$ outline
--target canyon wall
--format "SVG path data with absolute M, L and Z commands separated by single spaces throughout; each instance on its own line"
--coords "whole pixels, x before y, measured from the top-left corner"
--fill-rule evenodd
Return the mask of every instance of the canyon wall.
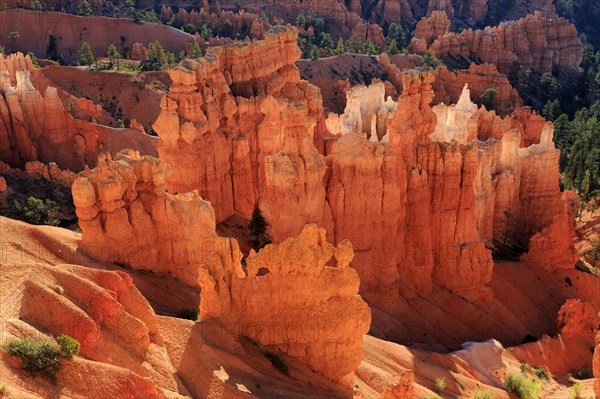
M 298 235 L 306 223 L 317 223 L 337 245 L 347 239 L 353 244 L 355 254 L 352 264 L 361 278 L 360 295 L 389 317 L 411 317 L 411 301 L 444 291 L 464 304 L 495 300 L 490 286 L 494 267 L 492 252 L 507 247 L 526 252 L 520 264 L 550 271 L 573 268 L 578 257 L 572 246 L 574 198 L 569 193 L 562 196 L 559 188 L 558 152 L 552 143 L 553 125 L 529 110 L 518 109 L 504 118 L 473 103 L 466 83 L 455 105 L 432 104 L 435 73 L 411 70 L 402 71 L 383 55 L 381 61 L 393 82 L 392 86 L 374 80 L 370 86 L 345 87 L 345 112 L 324 117 L 318 89 L 300 80 L 293 62 L 299 57 L 295 31 L 277 26 L 261 41 L 211 49 L 203 59 L 184 61 L 169 72 L 174 83 L 162 103 L 162 111 L 153 128 L 160 134 L 159 154 L 174 169 L 166 183 L 170 192 L 186 192 L 195 189 L 214 206 L 217 224 L 234 215 L 248 218 L 257 204 L 270 226 L 271 237 L 276 244 Z M 388 333 L 384 323 L 377 322 L 378 333 L 406 340 L 406 331 Z M 457 340 L 483 332 L 473 327 L 467 333 L 451 332 Z M 328 142 L 321 156 L 313 144 Z M 472 68 L 494 74 L 487 65 Z M 396 101 L 385 94 L 401 92 Z M 478 317 L 488 317 L 479 311 L 469 308 Z M 472 80 L 480 86 L 488 77 Z
M 354 265 L 361 277 L 361 295 L 379 306 L 397 306 L 400 293 L 406 294 L 412 289 L 426 296 L 435 282 L 465 296 L 485 294 L 484 288 L 491 278 L 493 264 L 490 251 L 485 247 L 501 241 L 526 246 L 535 235 L 528 260 L 545 253 L 544 260 L 556 256 L 557 262 L 541 262 L 549 268 L 575 266 L 576 254 L 568 240 L 573 231 L 572 216 L 560 195 L 557 152 L 552 143 L 553 125 L 528 123 L 537 116 L 523 113 L 504 120 L 472 103 L 466 87 L 456 105 L 448 106 L 441 104 L 431 108 L 433 73 L 403 73 L 403 91 L 396 104 L 397 110 L 386 117 L 386 128 L 378 131 L 373 121 L 369 127 L 383 140 L 375 139 L 367 133 L 356 134 L 343 123 L 340 135 L 327 158 L 327 198 L 333 214 L 335 240 L 350 239 L 356 251 Z M 355 101 L 349 101 L 343 119 L 352 114 L 356 125 L 362 119 L 373 120 L 369 105 L 373 98 L 383 98 L 383 85 L 376 84 L 371 90 L 380 91 L 376 96 L 357 95 Z M 388 113 L 392 106 L 380 101 L 381 111 Z M 329 116 L 327 125 L 332 127 L 335 116 Z M 364 88 L 357 87 L 350 92 L 362 93 Z M 550 253 L 550 241 L 557 247 Z M 554 229 L 563 231 L 564 240 Z
M 115 129 L 73 117 L 63 104 L 60 91 L 51 86 L 47 86 L 41 91 L 31 83 L 31 74 L 36 72 L 33 68 L 30 58 L 19 53 L 4 58 L 0 55 L 0 159 L 12 166 L 24 169 L 26 162 L 39 161 L 46 163 L 54 162 L 62 169 L 81 171 L 85 165 L 94 165 L 98 154 L 104 151 L 115 153 L 124 148 L 130 147 L 138 149 L 145 153 L 151 154 L 155 152 L 155 139 L 134 129 Z M 75 104 L 73 113 L 78 109 Z
M 115 160 L 103 154 L 99 156 L 96 168 L 92 170 L 87 169 L 78 175 L 72 186 L 73 199 L 83 236 L 81 246 L 84 251 L 95 258 L 109 262 L 123 264 L 131 268 L 170 274 L 190 286 L 197 286 L 198 268 L 203 260 L 203 251 L 210 247 L 212 240 L 216 237 L 214 211 L 210 203 L 201 199 L 196 192 L 172 195 L 166 192 L 167 165 L 164 161 L 148 156 L 142 156 L 132 150 L 124 150 L 116 155 Z
M 597 397 L 600 397 L 600 331 L 596 336 L 596 343 L 593 360 L 593 364 L 594 386 L 594 391 Z
M 490 64 L 471 64 L 468 70 L 449 71 L 444 65 L 435 69 L 435 80 L 433 83 L 433 88 L 435 95 L 432 104 L 435 105 L 440 103 L 451 104 L 457 102 L 466 83 L 469 87 L 472 101 L 481 105 L 483 101 L 481 95 L 488 89 L 494 89 L 496 94 L 492 102 L 493 108 L 499 116 L 504 116 L 509 115 L 518 108 L 523 106 L 523 102 L 518 93 L 511 85 L 506 75 L 500 74 L 495 66 Z
M 272 237 L 277 241 L 296 235 L 306 223 L 320 221 L 326 217 L 325 191 L 321 181 L 326 169 L 323 158 L 312 145 L 315 131 L 321 132 L 325 125 L 320 94 L 317 88 L 300 79 L 298 70 L 294 64 L 301 54 L 296 44 L 296 32 L 292 28 L 274 27 L 263 41 L 209 49 L 206 57 L 198 61 L 187 60 L 169 71 L 173 83 L 167 97 L 163 98 L 161 114 L 153 126 L 160 136 L 158 150 L 160 157 L 172 166 L 172 174 L 167 184 L 171 192 L 184 192 L 197 189 L 202 197 L 211 202 L 215 208 L 217 222 L 221 222 L 236 213 L 248 218 L 257 205 L 271 226 Z
M 200 269 L 200 284 L 202 295 L 200 303 L 200 318 L 205 324 L 217 321 L 228 329 L 250 338 L 268 349 L 279 351 L 299 360 L 317 372 L 334 381 L 348 384 L 362 359 L 362 337 L 368 332 L 370 323 L 370 309 L 358 294 L 359 286 L 359 276 L 349 265 L 353 257 L 352 244 L 346 240 L 335 246 L 326 241 L 325 230 L 313 225 L 305 225 L 298 238 L 290 238 L 278 244 L 269 244 L 257 253 L 252 251 L 246 260 L 245 269 L 241 263 L 242 255 L 235 239 L 218 238 L 215 244 L 215 252 Z
M 557 66 L 577 70 L 582 60 L 583 48 L 574 25 L 562 18 L 558 19 L 546 19 L 540 11 L 533 14 L 516 21 L 501 22 L 497 27 L 487 27 L 482 30 L 465 30 L 459 33 L 447 33 L 434 39 L 430 46 L 426 44 L 432 39 L 429 33 L 426 29 L 417 30 L 420 36 L 415 35 L 411 42 L 411 49 L 422 53 L 425 48 L 435 56 L 441 58 L 448 56 L 462 57 L 473 62 L 484 62 L 497 65 L 499 71 L 507 73 L 515 61 L 540 73 L 551 72 L 553 67 Z M 420 21 L 420 24 L 432 25 L 435 21 L 429 22 Z
M 14 52 L 18 50 L 25 53 L 32 52 L 39 58 L 46 58 L 51 34 L 54 35 L 57 53 L 63 56 L 67 65 L 79 59 L 79 49 L 84 41 L 89 43 L 95 56 L 103 56 L 111 44 L 117 46 L 119 52 L 125 56 L 129 55 L 133 44 L 137 42 L 147 45 L 151 42 L 159 40 L 166 51 L 170 51 L 176 54 L 185 50 L 191 53 L 194 37 L 182 31 L 169 26 L 156 23 L 147 23 L 139 24 L 130 19 L 125 19 L 101 17 L 84 17 L 76 15 L 57 12 L 37 12 L 20 9 L 13 9 L 0 12 L 0 44 Z M 20 32 L 20 37 L 13 41 L 7 38 L 8 33 L 13 31 Z

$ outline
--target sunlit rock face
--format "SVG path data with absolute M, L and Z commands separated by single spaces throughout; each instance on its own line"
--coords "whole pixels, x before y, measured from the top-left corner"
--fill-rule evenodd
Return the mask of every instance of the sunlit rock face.
M 383 87 L 378 84 L 353 88 L 347 93 L 348 103 L 343 115 L 328 115 L 328 127 L 339 136 L 326 160 L 330 171 L 327 176 L 327 199 L 333 215 L 333 232 L 336 240 L 350 239 L 356 251 L 354 265 L 360 274 L 363 296 L 381 306 L 397 306 L 399 294 L 411 289 L 427 295 L 435 282 L 462 295 L 478 297 L 489 294 L 485 287 L 491 279 L 493 264 L 489 248 L 497 242 L 522 243 L 531 249 L 524 259 L 551 269 L 574 266 L 576 255 L 570 242 L 573 232 L 572 201 L 568 194 L 561 198 L 558 174 L 558 153 L 552 142 L 553 126 L 524 111 L 504 119 L 472 103 L 467 84 L 456 104 L 430 106 L 432 73 L 403 73 L 402 92 L 397 102 L 383 100 Z M 377 127 L 385 114 L 386 125 L 383 130 Z M 373 140 L 373 131 L 386 140 Z M 369 117 L 371 121 L 372 129 L 364 128 Z
M 252 251 L 246 261 L 245 269 L 241 263 L 241 254 L 237 241 L 229 238 L 217 238 L 214 255 L 209 257 L 199 270 L 199 281 L 202 292 L 200 307 L 200 319 L 206 323 L 220 321 L 226 328 L 247 336 L 265 347 L 279 351 L 298 359 L 326 377 L 337 382 L 348 383 L 362 359 L 362 339 L 369 329 L 370 321 L 370 309 L 358 294 L 359 278 L 355 270 L 348 266 L 353 257 L 352 245 L 346 240 L 335 246 L 326 241 L 325 230 L 313 225 L 306 225 L 298 237 L 285 240 L 279 244 L 270 244 L 257 253 Z
M 391 114 L 396 111 L 397 105 L 389 96 L 385 101 L 385 86 L 383 82 L 377 81 L 368 86 L 358 86 L 354 89 L 347 92 L 346 107 L 345 111 L 343 115 L 338 115 L 334 113 L 330 113 L 326 121 L 329 132 L 335 135 L 341 135 L 351 133 L 357 134 L 368 139 L 373 142 L 389 142 L 389 138 L 386 135 L 386 127 L 387 121 Z
M 82 249 L 93 257 L 107 261 L 120 263 L 132 268 L 170 274 L 190 286 L 197 286 L 198 268 L 203 260 L 203 251 L 207 250 L 216 236 L 214 210 L 210 203 L 200 198 L 197 192 L 171 195 L 166 190 L 167 164 L 162 160 L 149 156 L 142 156 L 130 149 L 117 154 L 114 160 L 109 156 L 101 155 L 94 170 L 87 169 L 78 175 L 72 186 L 72 192 L 80 227 L 83 233 Z
M 271 235 L 277 241 L 298 234 L 306 223 L 320 221 L 326 218 L 325 191 L 321 182 L 326 170 L 324 160 L 313 145 L 314 132 L 325 128 L 321 98 L 317 88 L 300 79 L 299 72 L 294 63 L 301 55 L 296 43 L 296 30 L 279 26 L 272 29 L 263 41 L 211 48 L 206 56 L 197 61 L 187 60 L 168 72 L 173 80 L 168 96 L 163 99 L 161 113 L 154 126 L 160 137 L 159 156 L 172 166 L 172 173 L 167 185 L 171 192 L 186 192 L 195 189 L 214 206 L 218 223 L 235 214 L 249 217 L 257 205 L 271 226 Z
M 29 57 L 17 52 L 5 58 L 0 54 L 0 159 L 13 167 L 24 169 L 27 162 L 39 161 L 48 164 L 53 161 L 62 169 L 81 171 L 85 165 L 94 165 L 99 154 L 103 152 L 115 153 L 129 146 L 148 154 L 154 154 L 154 139 L 134 129 L 115 129 L 86 120 L 74 118 L 62 101 L 61 94 L 56 87 L 49 86 L 39 90 L 32 82 L 32 75 L 36 72 Z M 71 98 L 73 107 L 92 117 L 103 110 L 88 100 L 78 98 Z
M 571 69 L 578 69 L 581 63 L 583 54 L 583 46 L 577 35 L 576 27 L 564 18 L 555 19 L 549 18 L 537 10 L 535 13 L 515 21 L 501 22 L 498 26 L 477 30 L 468 29 L 458 33 L 446 32 L 431 38 L 435 32 L 432 27 L 445 27 L 437 14 L 433 14 L 427 19 L 420 21 L 420 26 L 410 44 L 412 50 L 421 53 L 428 51 L 438 58 L 443 58 L 448 55 L 465 57 L 465 59 L 475 56 L 482 62 L 495 64 L 500 72 L 507 73 L 515 61 L 540 73 L 551 72 L 554 65 Z

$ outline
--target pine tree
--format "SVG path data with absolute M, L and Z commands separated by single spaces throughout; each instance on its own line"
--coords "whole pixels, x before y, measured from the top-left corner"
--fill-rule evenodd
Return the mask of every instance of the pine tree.
M 202 25 L 200 35 L 205 41 L 208 41 L 213 37 L 213 33 L 210 27 L 206 23 Z
M 78 11 L 79 15 L 86 16 L 92 16 L 93 14 L 93 10 L 89 0 L 81 0 L 79 3 L 78 7 Z
M 255 207 L 248 227 L 250 234 L 251 239 L 251 243 L 254 249 L 258 250 L 271 242 L 270 236 L 267 234 L 268 225 L 261 212 L 259 208 Z
M 353 53 L 358 54 L 362 54 L 364 44 L 361 38 L 356 35 L 352 35 L 347 41 L 346 43 L 346 47 L 347 51 Z
M 39 0 L 34 0 L 31 4 L 31 10 L 34 11 L 42 11 L 45 9 Z
M 7 38 L 11 40 L 11 52 L 15 53 L 15 45 L 16 41 L 20 36 L 19 32 L 17 31 L 12 31 L 8 33 Z
M 187 56 L 185 52 L 185 51 L 182 50 L 179 54 L 178 57 L 179 61 L 181 61 L 187 58 Z
M 332 53 L 334 55 L 341 55 L 345 53 L 345 47 L 343 39 L 340 37 L 335 48 Z
M 202 50 L 198 42 L 194 42 L 193 49 L 193 54 L 194 58 L 198 58 L 202 57 Z
M 491 110 L 495 109 L 493 104 L 496 97 L 498 93 L 496 89 L 492 88 L 487 88 L 480 96 L 480 100 L 487 110 Z
M 320 47 L 325 50 L 325 53 L 327 56 L 331 54 L 334 49 L 335 45 L 333 39 L 329 33 L 323 32 L 321 34 L 321 38 Z
M 79 52 L 80 56 L 80 60 L 86 65 L 90 67 L 94 64 L 96 60 L 90 45 L 86 42 L 83 42 L 80 48 Z
M 117 72 L 120 68 L 119 61 L 118 61 L 121 57 L 121 55 L 114 44 L 112 44 L 108 47 L 106 55 L 109 59 L 111 69 L 115 64 L 116 62 L 116 66 Z
M 363 47 L 362 53 L 364 54 L 371 55 L 376 55 L 380 54 L 380 50 L 379 49 L 374 43 L 369 40 L 368 40 L 364 42 Z
M 430 52 L 427 52 L 423 55 L 422 60 L 422 66 L 426 67 L 430 67 L 434 69 L 441 65 L 442 61 L 433 56 Z
M 307 23 L 307 20 L 305 16 L 301 13 L 302 14 L 299 14 L 295 21 L 295 24 L 304 28 Z
M 166 60 L 168 65 L 171 66 L 175 64 L 176 62 L 175 56 L 173 52 L 167 52 L 166 55 Z
M 386 53 L 390 55 L 394 55 L 399 53 L 399 50 L 397 46 L 397 42 L 396 39 L 392 39 L 389 44 L 386 48 Z
M 167 66 L 166 61 L 166 56 L 163 48 L 159 41 L 153 42 L 155 43 L 150 43 L 148 47 L 148 55 L 143 67 L 144 70 L 156 71 L 166 69 Z

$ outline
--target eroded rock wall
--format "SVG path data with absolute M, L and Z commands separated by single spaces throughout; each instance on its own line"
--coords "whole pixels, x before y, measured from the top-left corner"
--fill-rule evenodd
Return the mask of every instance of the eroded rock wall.
M 142 156 L 131 150 L 123 150 L 112 160 L 110 156 L 101 155 L 94 170 L 87 169 L 78 175 L 73 184 L 72 192 L 80 227 L 83 233 L 81 247 L 89 255 L 108 262 L 124 264 L 131 268 L 170 274 L 190 286 L 197 286 L 198 268 L 203 260 L 203 254 L 216 236 L 214 210 L 210 203 L 200 198 L 196 192 L 172 195 L 166 192 L 167 163 L 151 156 Z
M 505 119 L 474 105 L 466 85 L 457 104 L 449 106 L 439 104 L 431 109 L 433 73 L 410 72 L 402 75 L 402 91 L 395 108 L 382 101 L 376 102 L 386 114 L 386 127 L 377 135 L 389 138 L 389 143 L 370 139 L 363 129 L 355 129 L 366 114 L 377 115 L 370 107 L 374 99 L 383 98 L 384 86 L 376 84 L 368 89 L 378 94 L 352 96 L 367 91 L 362 87 L 349 90 L 347 110 L 338 120 L 354 120 L 356 126 L 344 121 L 339 136 L 327 158 L 327 199 L 332 211 L 335 240 L 350 239 L 358 253 L 353 264 L 361 275 L 362 295 L 380 306 L 397 306 L 398 293 L 407 294 L 411 289 L 427 295 L 435 282 L 461 295 L 483 295 L 492 275 L 493 264 L 489 248 L 496 242 L 531 245 L 527 259 L 551 269 L 574 266 L 576 258 L 570 239 L 573 232 L 569 201 L 561 199 L 557 158 L 558 152 L 552 143 L 553 126 L 545 121 L 540 125 L 535 114 L 522 112 Z M 329 116 L 328 122 L 335 122 L 336 116 Z
M 492 102 L 493 108 L 499 116 L 504 116 L 509 115 L 518 108 L 523 106 L 523 102 L 517 91 L 511 85 L 506 75 L 499 73 L 496 67 L 490 64 L 471 64 L 468 70 L 450 71 L 444 66 L 436 67 L 435 74 L 436 79 L 433 83 L 433 88 L 435 95 L 432 105 L 436 105 L 442 102 L 446 104 L 452 104 L 457 102 L 465 84 L 469 85 L 472 101 L 480 105 L 483 103 L 481 96 L 488 89 L 494 89 L 496 94 Z
M 370 321 L 370 309 L 358 294 L 359 280 L 357 272 L 349 266 L 353 256 L 352 245 L 346 239 L 335 246 L 326 241 L 325 230 L 313 225 L 306 225 L 297 238 L 290 238 L 278 244 L 270 244 L 256 253 L 252 251 L 247 259 L 245 269 L 241 263 L 242 255 L 235 239 L 217 238 L 214 255 L 208 258 L 200 270 L 199 282 L 202 292 L 200 307 L 200 317 L 203 322 L 219 321 L 227 328 L 244 334 L 266 348 L 284 353 L 303 362 L 316 371 L 337 382 L 348 383 L 362 359 L 362 339 L 369 329 Z
M 60 168 L 75 171 L 81 171 L 85 165 L 94 165 L 98 154 L 104 151 L 115 153 L 124 148 L 130 147 L 138 149 L 145 153 L 154 154 L 154 141 L 151 137 L 133 129 L 115 129 L 73 117 L 63 104 L 56 88 L 47 85 L 42 92 L 32 84 L 30 76 L 34 69 L 28 56 L 17 53 L 6 58 L 0 57 L 0 159 L 12 166 L 24 169 L 27 162 L 38 161 L 45 163 L 55 162 Z
M 299 232 L 306 223 L 320 221 L 326 218 L 325 192 L 321 180 L 326 171 L 324 160 L 313 145 L 313 135 L 325 127 L 321 98 L 317 88 L 300 79 L 298 70 L 294 64 L 301 54 L 296 44 L 296 33 L 292 28 L 276 27 L 271 30 L 263 41 L 211 49 L 207 55 L 199 61 L 187 61 L 169 71 L 173 82 L 168 97 L 163 99 L 161 113 L 154 126 L 160 137 L 158 150 L 161 158 L 172 166 L 172 175 L 167 184 L 171 191 L 184 192 L 195 189 L 215 207 L 217 223 L 236 213 L 248 218 L 257 204 L 271 226 L 272 238 L 282 240 Z
M 515 61 L 540 73 L 550 72 L 556 66 L 577 70 L 582 60 L 583 46 L 577 35 L 576 27 L 565 19 L 549 19 L 537 10 L 533 15 L 529 15 L 516 21 L 501 22 L 497 27 L 487 27 L 482 30 L 465 30 L 459 33 L 447 33 L 438 37 L 426 49 L 440 59 L 449 55 L 454 56 L 461 56 L 468 60 L 476 62 L 484 62 L 497 65 L 499 71 L 507 73 Z M 411 47 L 414 51 L 423 52 L 426 43 L 431 40 L 429 33 L 423 36 L 415 36 L 411 42 Z M 433 21 L 420 23 L 431 25 Z

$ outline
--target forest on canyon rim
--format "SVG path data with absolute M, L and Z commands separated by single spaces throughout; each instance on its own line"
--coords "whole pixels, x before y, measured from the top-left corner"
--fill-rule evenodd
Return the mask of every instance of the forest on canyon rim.
M 306 0 L 302 1 L 206 0 L 0 0 L 0 398 L 473 398 L 600 398 L 600 91 L 600 4 L 591 0 Z

